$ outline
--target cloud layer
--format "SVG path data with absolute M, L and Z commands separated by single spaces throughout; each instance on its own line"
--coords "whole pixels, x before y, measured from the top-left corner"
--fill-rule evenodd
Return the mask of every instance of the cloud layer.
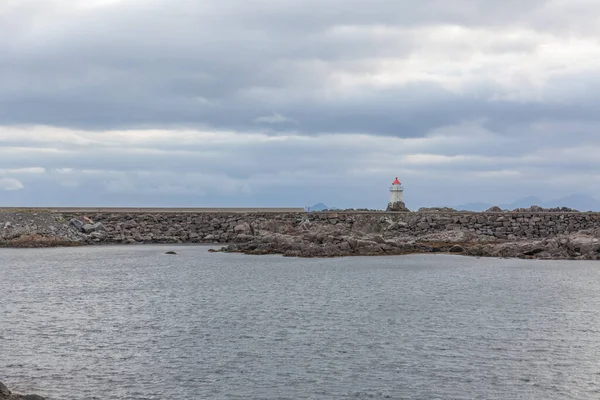
M 600 81 L 599 3 L 589 0 L 544 0 L 491 2 L 482 0 L 424 0 L 419 2 L 374 0 L 206 1 L 120 0 L 9 0 L 0 4 L 0 26 L 8 35 L 0 35 L 0 186 L 5 204 L 42 205 L 260 205 L 303 206 L 319 201 L 346 207 L 385 207 L 389 182 L 398 174 L 404 181 L 409 206 L 452 204 L 474 201 L 505 202 L 530 194 L 550 198 L 581 191 L 599 196 L 597 152 L 600 148 L 597 86 Z

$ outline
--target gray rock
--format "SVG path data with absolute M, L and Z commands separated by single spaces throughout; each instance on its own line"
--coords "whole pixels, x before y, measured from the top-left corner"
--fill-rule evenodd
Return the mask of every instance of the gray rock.
M 1 382 L 0 383 L 0 396 L 9 396 L 11 393 L 9 389 Z
M 84 224 L 81 229 L 83 233 L 89 234 L 93 232 L 94 232 L 94 225 L 90 224 Z
M 100 222 L 98 222 L 94 224 L 93 223 L 92 227 L 95 232 L 99 232 L 101 231 L 105 232 L 106 230 L 105 226 Z
M 358 246 L 358 242 L 356 238 L 349 237 L 351 238 L 347 238 L 346 240 L 352 250 L 356 249 Z
M 250 225 L 248 223 L 244 222 L 244 223 L 239 224 L 234 227 L 234 232 L 239 233 L 247 233 L 251 231 Z
M 386 244 L 385 238 L 384 240 L 383 237 L 379 235 L 377 235 L 373 237 L 373 241 L 379 244 Z
M 84 233 L 89 234 L 93 232 L 106 232 L 106 228 L 105 227 L 102 223 L 98 222 L 99 223 L 89 224 L 84 224 L 81 229 Z
M 352 250 L 352 248 L 348 242 L 341 242 L 339 246 L 340 250 L 346 253 L 350 253 Z
M 105 232 L 99 231 L 101 232 L 93 232 L 89 234 L 90 238 L 95 239 L 103 239 L 107 236 Z
M 84 223 L 78 219 L 74 218 L 73 218 L 69 221 L 69 225 L 76 229 L 76 230 L 81 231 L 84 225 Z
M 402 202 L 398 201 L 400 202 L 388 203 L 387 210 L 385 211 L 400 212 L 407 212 L 409 211 L 404 202 Z
M 388 226 L 387 230 L 392 231 L 407 227 L 409 225 L 405 222 L 394 222 Z
M 26 395 L 22 395 L 13 393 L 0 381 L 0 400 L 45 400 L 45 398 L 41 396 L 33 394 Z
M 132 219 L 127 221 L 122 224 L 123 229 L 131 229 L 137 227 L 139 224 L 134 220 Z

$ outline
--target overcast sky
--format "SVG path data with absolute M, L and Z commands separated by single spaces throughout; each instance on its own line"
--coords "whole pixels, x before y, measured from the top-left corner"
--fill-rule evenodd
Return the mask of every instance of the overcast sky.
M 506 203 L 532 194 L 547 200 L 578 192 L 600 197 L 600 2 L 595 0 L 0 0 L 0 205 L 32 206 L 59 205 L 86 206 L 307 206 L 321 201 L 333 206 L 385 208 L 390 184 L 397 175 L 405 186 L 405 199 L 410 208 L 471 202 Z

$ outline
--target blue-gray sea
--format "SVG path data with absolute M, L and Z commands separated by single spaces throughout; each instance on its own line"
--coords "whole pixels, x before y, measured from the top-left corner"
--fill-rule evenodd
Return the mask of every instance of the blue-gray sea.
M 0 380 L 13 389 L 45 395 L 52 399 L 543 399 L 600 399 L 600 262 L 570 262 L 481 259 L 441 255 L 323 259 L 297 259 L 269 256 L 211 253 L 203 246 L 119 246 L 28 250 L 0 249 Z M 178 255 L 163 254 L 174 249 Z

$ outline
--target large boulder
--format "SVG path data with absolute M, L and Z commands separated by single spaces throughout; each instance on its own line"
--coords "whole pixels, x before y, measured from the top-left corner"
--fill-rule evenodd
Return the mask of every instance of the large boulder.
M 98 222 L 99 223 L 89 224 L 84 224 L 81 229 L 84 233 L 89 234 L 93 233 L 94 232 L 106 232 L 106 229 L 102 223 Z
M 0 398 L 5 397 L 7 397 L 12 394 L 11 393 L 9 389 L 1 382 L 0 383 Z
M 45 398 L 41 396 L 33 394 L 26 395 L 22 395 L 13 393 L 0 381 L 0 400 L 45 400 Z
M 90 238 L 95 239 L 102 240 L 106 238 L 106 233 L 102 231 L 95 231 L 89 234 Z
M 106 232 L 106 228 L 105 227 L 102 223 L 98 222 L 92 225 L 94 232 Z
M 139 225 L 134 219 L 131 219 L 125 222 L 121 225 L 123 229 L 127 230 L 135 228 Z
M 234 227 L 234 232 L 237 233 L 249 233 L 251 232 L 251 228 L 249 224 L 246 222 L 244 222 L 239 224 Z
M 400 201 L 392 203 L 388 203 L 387 210 L 385 211 L 400 212 L 406 212 L 410 211 L 406 206 L 404 202 Z
M 76 230 L 81 231 L 84 225 L 85 224 L 81 221 L 75 218 L 73 218 L 69 221 L 69 225 L 76 229 Z

